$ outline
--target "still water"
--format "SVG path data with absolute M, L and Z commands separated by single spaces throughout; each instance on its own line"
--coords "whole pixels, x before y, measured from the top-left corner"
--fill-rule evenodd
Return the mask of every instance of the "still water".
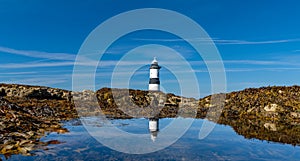
M 287 144 L 268 142 L 255 139 L 246 139 L 242 136 L 235 133 L 235 132 L 230 126 L 216 125 L 213 131 L 204 139 L 198 139 L 199 131 L 203 123 L 203 119 L 195 119 L 192 125 L 188 130 L 177 142 L 162 150 L 155 152 L 141 155 L 135 154 L 126 154 L 109 149 L 91 137 L 79 120 L 74 120 L 64 123 L 64 126 L 71 132 L 63 134 L 51 133 L 40 140 L 47 142 L 47 141 L 56 140 L 60 142 L 60 144 L 52 144 L 46 147 L 47 149 L 33 151 L 34 156 L 13 155 L 7 160 L 142 160 L 140 159 L 147 160 L 300 160 L 300 150 L 299 146 L 294 146 Z M 111 121 L 113 126 L 130 133 L 141 134 L 149 134 L 149 138 L 152 138 L 148 128 L 149 119 L 115 119 Z M 165 118 L 159 120 L 159 129 L 164 129 L 175 118 Z M 0 155 L 0 159 L 5 160 L 4 156 Z M 158 139 L 160 134 L 158 131 L 157 137 Z

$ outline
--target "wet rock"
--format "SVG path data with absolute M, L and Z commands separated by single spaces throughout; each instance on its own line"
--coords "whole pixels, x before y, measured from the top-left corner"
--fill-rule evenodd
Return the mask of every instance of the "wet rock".
M 52 141 L 48 141 L 47 144 L 60 144 L 63 143 L 58 140 L 50 140 Z
M 53 117 L 51 113 L 47 112 L 48 108 L 44 108 L 47 110 L 33 110 L 29 113 L 28 110 L 36 107 L 21 107 L 10 102 L 5 99 L 0 97 L 0 120 L 1 124 L 0 133 L 0 153 L 5 155 L 7 157 L 14 154 L 32 155 L 31 151 L 36 149 L 38 144 L 43 143 L 41 144 L 47 145 L 38 140 L 45 135 L 50 132 L 66 132 L 67 130 L 61 127 L 61 123 L 58 122 L 56 117 Z

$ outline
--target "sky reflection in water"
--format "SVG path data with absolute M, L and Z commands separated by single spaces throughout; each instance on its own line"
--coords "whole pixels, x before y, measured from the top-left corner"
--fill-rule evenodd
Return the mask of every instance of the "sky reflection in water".
M 71 133 L 61 134 L 52 133 L 46 137 L 42 138 L 42 141 L 57 140 L 64 142 L 63 144 L 51 145 L 48 146 L 48 150 L 37 150 L 33 152 L 37 155 L 35 156 L 27 156 L 15 155 L 7 160 L 106 160 L 110 159 L 127 160 L 139 160 L 143 159 L 154 160 L 154 159 L 163 160 L 233 160 L 296 160 L 300 158 L 300 148 L 297 146 L 295 147 L 291 145 L 257 140 L 258 139 L 246 139 L 242 136 L 236 134 L 230 126 L 217 125 L 211 134 L 203 140 L 198 140 L 198 134 L 203 121 L 200 119 L 196 119 L 191 127 L 183 137 L 179 139 L 176 143 L 163 150 L 152 153 L 140 155 L 133 155 L 121 153 L 110 149 L 102 145 L 89 135 L 82 125 L 74 125 L 74 122 L 66 122 L 65 127 L 69 129 Z M 138 134 L 145 134 L 149 133 L 147 119 L 129 119 L 125 120 L 112 120 L 112 124 L 125 131 Z M 160 129 L 162 129 L 172 121 L 172 119 L 160 119 Z M 4 156 L 0 156 L 4 160 Z

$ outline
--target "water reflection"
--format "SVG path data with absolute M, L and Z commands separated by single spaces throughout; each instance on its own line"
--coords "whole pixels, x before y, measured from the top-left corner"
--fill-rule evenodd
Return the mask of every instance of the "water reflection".
M 149 118 L 149 129 L 151 137 L 151 139 L 154 143 L 158 135 L 159 129 L 159 119 L 157 118 Z
M 152 153 L 141 155 L 132 155 L 118 152 L 110 149 L 99 143 L 93 138 L 91 137 L 82 125 L 67 123 L 65 124 L 65 128 L 69 129 L 70 133 L 61 134 L 53 133 L 42 139 L 43 143 L 52 140 L 66 141 L 62 144 L 53 144 L 48 146 L 49 150 L 41 151 L 35 151 L 35 156 L 28 156 L 14 155 L 8 160 L 298 160 L 300 156 L 300 147 L 259 141 L 260 140 L 247 139 L 235 133 L 230 126 L 217 125 L 211 134 L 206 138 L 202 140 L 198 140 L 198 132 L 203 123 L 203 119 L 196 119 L 191 127 L 183 137 L 179 139 L 176 143 L 165 149 Z M 131 132 L 138 133 L 157 132 L 159 125 L 161 129 L 168 125 L 174 119 L 166 118 L 158 119 L 124 119 L 116 119 L 111 121 L 120 128 Z M 158 126 L 151 126 L 151 132 L 150 129 L 150 122 Z M 5 158 L 0 155 L 0 158 L 5 159 Z
M 298 124 L 289 124 L 284 122 L 276 121 L 261 120 L 257 119 L 251 119 L 247 118 L 243 120 L 242 119 L 236 120 L 220 120 L 219 122 L 223 124 L 229 125 L 233 128 L 236 133 L 243 136 L 248 139 L 256 139 L 275 142 L 287 144 L 290 144 L 294 146 L 299 146 L 300 144 L 300 125 Z

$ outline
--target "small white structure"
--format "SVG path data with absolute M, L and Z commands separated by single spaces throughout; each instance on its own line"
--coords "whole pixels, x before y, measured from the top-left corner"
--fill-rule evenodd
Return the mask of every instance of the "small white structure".
M 156 140 L 159 129 L 159 119 L 155 118 L 150 118 L 149 121 L 149 129 L 151 136 L 151 140 L 154 142 Z
M 158 60 L 157 62 L 156 57 L 154 57 L 154 59 L 151 64 L 150 69 L 150 74 L 149 87 L 149 91 L 159 91 L 160 89 L 159 71 L 161 67 L 158 64 Z

